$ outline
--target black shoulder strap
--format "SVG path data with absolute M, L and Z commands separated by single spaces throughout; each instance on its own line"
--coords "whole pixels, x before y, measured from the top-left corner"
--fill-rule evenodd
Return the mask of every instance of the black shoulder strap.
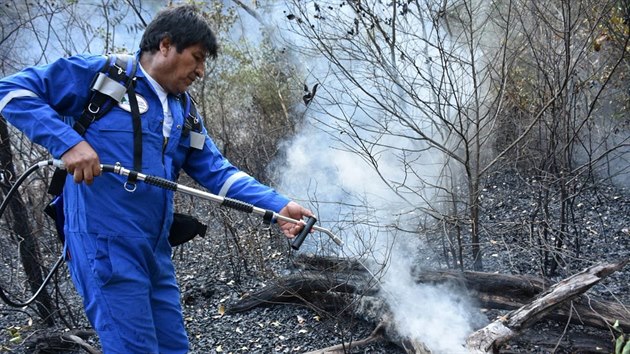
M 185 136 L 189 135 L 190 131 L 201 132 L 201 123 L 198 116 L 194 99 L 186 92 L 182 96 L 181 103 L 184 110 L 184 127 L 182 131 L 182 135 Z
M 134 157 L 134 171 L 141 172 L 142 170 L 142 125 L 134 84 L 129 86 L 129 93 L 128 95 L 130 103 L 132 119 L 133 130 L 134 148 L 133 159 Z M 134 173 L 134 175 L 129 175 L 128 181 L 135 182 L 137 177 Z
M 82 114 L 75 122 L 73 129 L 83 136 L 91 123 L 103 117 L 116 104 L 121 101 L 125 94 L 130 90 L 130 104 L 132 112 L 132 118 L 134 129 L 134 168 L 140 171 L 142 154 L 141 125 L 138 103 L 133 88 L 137 66 L 137 61 L 134 55 L 118 54 L 109 55 L 104 66 L 94 78 L 90 90 L 90 98 L 84 109 Z M 48 189 L 48 193 L 54 195 L 61 195 L 67 174 L 66 170 L 56 169 Z
M 84 135 L 87 129 L 92 122 L 99 119 L 107 113 L 116 103 L 120 102 L 129 89 L 133 84 L 137 67 L 136 57 L 130 55 L 110 55 L 101 71 L 96 75 L 92 83 L 91 88 L 90 99 L 85 107 L 81 116 L 75 123 L 73 127 L 79 134 Z

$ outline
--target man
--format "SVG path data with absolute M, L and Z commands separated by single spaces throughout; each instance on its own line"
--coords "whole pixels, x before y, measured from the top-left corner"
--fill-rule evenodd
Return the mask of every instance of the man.
M 185 353 L 189 348 L 183 321 L 168 235 L 173 216 L 173 192 L 138 182 L 131 194 L 124 186 L 126 179 L 113 173 L 101 174 L 100 165 L 120 163 L 127 168 L 132 167 L 139 150 L 135 144 L 131 104 L 124 100 L 101 118 L 91 123 L 82 136 L 61 118 L 79 116 L 87 103 L 92 80 L 105 64 L 104 56 L 76 55 L 44 66 L 32 67 L 0 80 L 0 113 L 33 141 L 46 147 L 55 158 L 61 158 L 70 174 L 63 190 L 66 246 L 69 253 L 67 261 L 75 286 L 83 298 L 86 314 L 99 335 L 105 353 Z M 175 180 L 182 169 L 211 192 L 247 202 L 295 219 L 311 216 L 311 212 L 236 169 L 219 152 L 201 124 L 199 133 L 186 127 L 184 92 L 197 79 L 203 76 L 205 59 L 217 55 L 217 44 L 211 29 L 194 7 L 186 5 L 161 10 L 145 30 L 137 57 L 139 64 L 134 85 L 141 119 L 141 162 L 141 173 Z M 278 222 L 286 237 L 294 237 L 304 225 Z

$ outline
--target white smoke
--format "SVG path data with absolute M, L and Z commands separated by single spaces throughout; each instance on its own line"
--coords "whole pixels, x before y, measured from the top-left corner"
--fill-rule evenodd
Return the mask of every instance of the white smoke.
M 343 239 L 346 245 L 340 250 L 321 233 L 307 239 L 304 248 L 308 250 L 322 250 L 344 257 L 353 255 L 361 256 L 365 264 L 374 265 L 371 272 L 380 278 L 384 298 L 388 301 L 401 334 L 424 343 L 435 353 L 463 352 L 464 339 L 472 332 L 476 311 L 465 295 L 447 286 L 417 285 L 411 272 L 419 257 L 412 250 L 417 249 L 418 231 L 423 218 L 420 209 L 435 198 L 436 191 L 426 185 L 437 184 L 444 159 L 441 155 L 428 153 L 424 142 L 404 138 L 409 126 L 379 126 L 380 118 L 386 119 L 387 114 L 375 101 L 377 90 L 391 90 L 401 100 L 389 103 L 425 131 L 432 124 L 424 112 L 405 103 L 404 93 L 398 92 L 401 82 L 413 82 L 416 66 L 434 65 L 426 58 L 438 55 L 415 33 L 407 43 L 404 38 L 397 39 L 408 46 L 421 46 L 425 56 L 419 55 L 414 61 L 398 63 L 399 74 L 377 71 L 369 63 L 343 57 L 343 65 L 361 82 L 353 83 L 322 57 L 305 34 L 297 35 L 294 23 L 302 16 L 313 16 L 312 12 L 300 12 L 289 4 L 275 3 L 266 9 L 269 23 L 267 28 L 285 50 L 299 49 L 290 53 L 304 70 L 307 88 L 320 84 L 315 99 L 304 111 L 306 121 L 300 132 L 285 148 L 287 159 L 283 162 L 281 191 L 306 204 L 310 201 L 321 225 L 330 229 Z M 338 3 L 320 1 L 316 2 L 299 2 L 302 11 L 313 11 L 330 6 L 340 18 L 346 18 L 351 25 L 355 14 Z M 435 36 L 430 23 L 419 23 L 412 31 L 423 29 L 429 40 Z M 465 73 L 461 73 L 459 90 L 471 93 Z M 366 148 L 378 160 L 369 160 L 357 150 Z M 423 166 L 410 173 L 406 164 L 410 161 Z M 357 138 L 378 143 L 368 146 L 357 145 Z M 387 6 L 375 1 L 369 5 L 387 12 Z M 345 32 L 347 24 L 335 22 L 332 26 Z M 425 73 L 430 72 L 438 79 L 443 73 L 425 68 Z M 355 37 L 355 42 L 346 42 L 350 47 L 360 42 L 360 37 Z M 435 128 L 435 140 L 440 141 L 439 128 Z M 414 186 L 413 190 L 404 189 L 399 186 Z M 357 85 L 363 85 L 364 92 L 357 89 Z M 332 43 L 333 47 L 344 44 Z M 412 74 L 405 76 L 408 69 Z
M 425 344 L 433 353 L 467 353 L 465 346 L 465 340 L 473 331 L 475 326 L 483 321 L 480 313 L 474 311 L 475 306 L 467 296 L 458 289 L 449 285 L 436 285 L 416 284 L 412 271 L 414 267 L 413 255 L 399 246 L 391 258 L 388 271 L 382 280 L 382 294 L 390 306 L 399 334 L 406 337 Z

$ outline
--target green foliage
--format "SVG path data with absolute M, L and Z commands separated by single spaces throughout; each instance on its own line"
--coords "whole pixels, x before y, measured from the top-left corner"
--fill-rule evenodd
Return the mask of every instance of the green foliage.
M 29 318 L 27 325 L 23 326 L 10 326 L 5 329 L 8 340 L 3 344 L 5 345 L 0 345 L 0 352 L 7 351 L 11 351 L 11 347 L 16 346 L 22 344 L 24 340 L 23 333 L 28 333 L 32 328 L 33 320 Z
M 613 326 L 613 328 L 619 335 L 616 340 L 615 343 L 614 354 L 630 354 L 630 338 L 626 338 L 626 336 L 621 328 L 620 327 L 618 319 Z
M 204 17 L 212 24 L 213 29 L 219 38 L 226 36 L 230 31 L 234 25 L 237 19 L 236 10 L 232 7 L 226 6 L 225 2 L 219 1 L 205 2 L 207 1 L 188 1 L 198 6 L 202 9 Z
M 221 43 L 221 52 L 218 58 L 210 63 L 203 81 L 193 89 L 197 98 L 209 132 L 224 154 L 235 164 L 262 181 L 267 182 L 265 177 L 268 164 L 276 155 L 279 143 L 294 133 L 294 129 L 297 119 L 291 108 L 298 104 L 300 81 L 297 77 L 295 68 L 283 51 L 275 48 L 266 37 L 259 44 L 252 44 L 245 41 L 225 41 Z
M 9 342 L 14 343 L 19 343 L 22 341 L 21 332 L 21 327 L 12 326 L 7 328 L 7 331 L 10 337 L 10 338 Z

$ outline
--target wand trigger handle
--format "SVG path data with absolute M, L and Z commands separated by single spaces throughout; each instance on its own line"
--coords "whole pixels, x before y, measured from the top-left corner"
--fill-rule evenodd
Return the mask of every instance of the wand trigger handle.
M 305 225 L 301 232 L 295 238 L 291 244 L 291 246 L 294 250 L 298 250 L 300 248 L 306 237 L 311 231 L 314 225 L 317 220 L 316 217 L 312 216 L 311 218 L 307 217 L 307 220 Z

